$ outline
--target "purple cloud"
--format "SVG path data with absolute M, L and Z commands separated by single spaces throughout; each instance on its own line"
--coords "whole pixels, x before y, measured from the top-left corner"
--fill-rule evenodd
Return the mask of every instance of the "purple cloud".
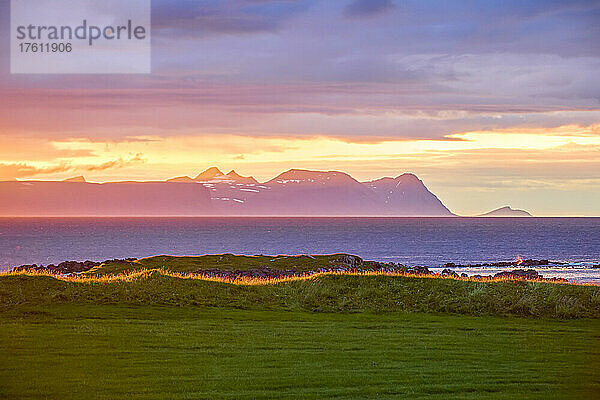
M 349 4 L 348 4 L 344 10 L 344 15 L 350 18 L 358 18 L 371 17 L 382 14 L 394 8 L 394 4 L 392 0 L 354 0 Z

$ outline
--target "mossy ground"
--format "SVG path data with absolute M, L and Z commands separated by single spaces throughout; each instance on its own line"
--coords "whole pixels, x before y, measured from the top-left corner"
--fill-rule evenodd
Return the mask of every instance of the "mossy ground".
M 131 265 L 122 263 L 108 262 L 85 273 L 87 275 L 101 275 L 122 273 L 142 269 L 154 269 L 163 268 L 174 272 L 187 273 L 209 269 L 232 270 L 244 270 L 261 266 L 267 266 L 274 269 L 285 270 L 295 268 L 301 272 L 315 271 L 321 268 L 330 268 L 344 266 L 339 261 L 340 257 L 346 254 L 316 255 L 312 256 L 304 255 L 295 256 L 279 255 L 275 256 L 261 255 L 250 256 L 227 254 L 196 256 L 175 256 L 161 255 L 144 258 L 137 260 Z

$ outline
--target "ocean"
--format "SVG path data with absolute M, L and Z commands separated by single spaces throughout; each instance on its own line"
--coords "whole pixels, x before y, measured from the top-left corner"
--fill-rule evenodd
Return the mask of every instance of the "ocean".
M 343 252 L 359 255 L 365 259 L 387 262 L 398 262 L 407 265 L 423 265 L 436 268 L 447 262 L 459 264 L 506 261 L 514 260 L 518 257 L 565 262 L 566 265 L 535 268 L 545 276 L 555 276 L 585 282 L 600 282 L 600 268 L 592 268 L 600 263 L 600 218 L 426 218 L 352 217 L 319 218 L 293 217 L 192 217 L 108 218 L 0 218 L 0 267 L 5 270 L 21 264 L 55 264 L 67 260 L 83 261 L 87 260 L 100 261 L 113 258 L 142 257 L 161 254 L 178 255 L 197 255 L 217 253 L 253 254 L 319 254 Z M 499 271 L 492 268 L 468 268 L 457 272 L 486 274 Z

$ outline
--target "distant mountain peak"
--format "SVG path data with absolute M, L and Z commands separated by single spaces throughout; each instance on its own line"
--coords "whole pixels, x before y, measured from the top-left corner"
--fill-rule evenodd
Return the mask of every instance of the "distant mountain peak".
M 453 215 L 434 194 L 430 192 L 422 181 L 415 175 L 411 173 L 404 173 L 394 178 L 390 177 L 386 177 L 362 183 L 371 189 L 386 204 L 393 210 L 409 210 L 412 215 Z
M 230 179 L 236 182 L 237 183 L 251 183 L 255 184 L 259 182 L 253 177 L 252 176 L 246 177 L 240 175 L 234 170 L 229 171 L 225 176 Z
M 178 182 L 191 183 L 196 181 L 188 176 L 179 176 L 181 177 L 176 177 L 168 179 L 167 178 L 167 182 Z
M 223 172 L 221 171 L 216 167 L 210 167 L 196 176 L 193 180 L 199 181 L 203 181 L 210 180 L 214 179 L 218 177 L 224 176 Z
M 225 175 L 233 179 L 235 179 L 244 178 L 244 177 L 238 174 L 238 173 L 234 171 L 236 170 L 232 170 L 226 174 Z
M 404 173 L 394 178 L 390 177 L 385 177 L 381 178 L 371 181 L 361 182 L 373 188 L 380 188 L 384 187 L 389 189 L 401 187 L 406 187 L 405 185 L 422 187 L 422 188 L 426 189 L 426 188 L 422 181 L 415 175 L 411 173 Z
M 401 175 L 400 175 L 395 178 L 396 180 L 405 182 L 409 183 L 409 182 L 422 184 L 422 182 L 415 174 L 409 173 L 405 173 Z
M 514 209 L 509 206 L 504 206 L 499 208 L 480 215 L 483 216 L 487 216 L 491 217 L 498 216 L 524 217 L 529 217 L 533 216 L 527 211 L 518 209 Z
M 276 183 L 280 184 L 291 183 L 307 183 L 338 184 L 359 184 L 359 182 L 346 173 L 338 171 L 318 171 L 302 169 L 291 169 L 282 173 L 268 182 L 266 183 Z
M 77 177 L 73 177 L 63 180 L 63 182 L 74 182 L 85 183 L 87 182 L 84 176 L 75 176 Z

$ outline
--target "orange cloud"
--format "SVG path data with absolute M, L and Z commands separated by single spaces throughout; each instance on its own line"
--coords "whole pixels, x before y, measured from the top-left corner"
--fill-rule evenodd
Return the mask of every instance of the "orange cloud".
M 45 166 L 36 166 L 26 162 L 18 163 L 0 163 L 0 180 L 13 180 L 19 178 L 43 177 L 47 179 L 51 179 L 58 174 L 76 171 L 93 172 L 97 172 L 112 169 L 118 169 L 146 162 L 142 154 L 139 153 L 128 159 L 119 158 L 99 164 L 78 165 L 73 163 L 61 162 L 57 164 Z

